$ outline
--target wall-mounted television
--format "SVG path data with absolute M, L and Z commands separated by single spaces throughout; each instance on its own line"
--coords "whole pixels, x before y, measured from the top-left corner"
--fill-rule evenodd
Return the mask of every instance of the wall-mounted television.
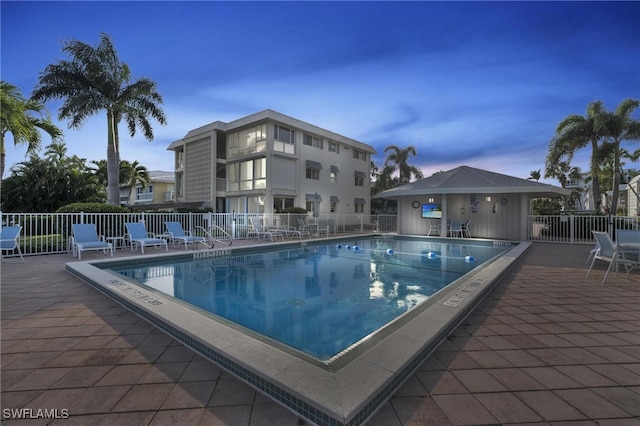
M 442 209 L 440 204 L 422 204 L 421 217 L 424 218 L 441 218 L 442 216 Z

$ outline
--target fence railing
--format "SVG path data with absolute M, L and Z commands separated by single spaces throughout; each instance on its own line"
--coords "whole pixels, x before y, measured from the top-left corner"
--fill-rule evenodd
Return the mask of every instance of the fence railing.
M 595 241 L 592 235 L 591 231 L 599 231 L 608 232 L 611 237 L 615 240 L 615 229 L 640 229 L 640 217 L 610 216 L 584 215 L 547 215 L 543 216 L 535 215 L 533 216 L 527 216 L 527 237 L 529 241 L 552 242 L 576 244 L 591 244 Z
M 144 222 L 148 232 L 156 234 L 166 234 L 164 222 L 171 221 L 180 222 L 185 230 L 198 234 L 201 229 L 209 230 L 215 227 L 224 231 L 214 236 L 219 239 L 249 239 L 250 217 L 261 221 L 265 227 L 288 227 L 299 228 L 302 220 L 308 224 L 317 224 L 319 228 L 328 229 L 330 235 L 346 233 L 396 232 L 396 215 L 346 214 L 323 214 L 318 217 L 302 214 L 215 213 L 131 212 L 133 213 L 0 213 L 3 226 L 21 225 L 20 243 L 24 255 L 33 255 L 63 253 L 70 251 L 70 239 L 72 235 L 72 224 L 81 223 L 95 223 L 98 234 L 107 237 L 123 237 L 126 233 L 125 222 Z

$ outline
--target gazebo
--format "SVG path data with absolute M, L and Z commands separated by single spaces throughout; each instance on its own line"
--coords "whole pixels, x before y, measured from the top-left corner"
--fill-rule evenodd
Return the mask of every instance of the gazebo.
M 405 185 L 381 192 L 376 197 L 398 200 L 398 218 L 397 229 L 400 234 L 427 235 L 430 223 L 440 225 L 442 236 L 446 236 L 446 224 L 449 219 L 464 223 L 469 221 L 470 232 L 472 237 L 513 240 L 527 240 L 526 216 L 532 214 L 532 199 L 541 197 L 554 198 L 571 195 L 570 190 L 555 186 L 465 166 L 461 166 Z

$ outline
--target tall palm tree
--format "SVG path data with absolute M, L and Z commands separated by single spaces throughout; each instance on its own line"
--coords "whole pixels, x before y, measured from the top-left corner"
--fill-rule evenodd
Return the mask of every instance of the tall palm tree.
M 25 99 L 18 88 L 4 81 L 0 81 L 0 177 L 4 175 L 6 160 L 5 137 L 7 133 L 12 133 L 15 145 L 27 144 L 27 154 L 32 154 L 40 149 L 42 139 L 40 130 L 48 133 L 54 142 L 59 140 L 62 135 L 62 131 L 52 123 L 44 105 L 31 99 Z
M 640 141 L 640 121 L 631 117 L 635 109 L 640 106 L 640 100 L 630 99 L 625 99 L 620 104 L 615 111 L 603 111 L 597 118 L 596 123 L 597 127 L 605 139 L 604 143 L 613 150 L 614 160 L 614 176 L 611 206 L 610 212 L 615 215 L 617 211 L 617 207 L 619 195 L 619 187 L 621 180 L 621 142 L 626 141 Z
M 40 75 L 38 84 L 33 93 L 33 98 L 42 101 L 53 99 L 65 99 L 58 113 L 59 119 L 70 118 L 69 128 L 80 128 L 89 117 L 100 112 L 106 112 L 107 124 L 107 150 L 108 202 L 115 205 L 119 204 L 119 169 L 120 155 L 118 126 L 121 120 L 125 119 L 131 138 L 140 129 L 147 140 L 153 140 L 153 131 L 149 118 L 153 118 L 161 124 L 166 124 L 166 116 L 161 108 L 162 98 L 156 89 L 156 83 L 147 78 L 142 78 L 132 83 L 129 67 L 120 60 L 110 37 L 102 32 L 99 44 L 95 47 L 74 40 L 66 43 L 62 49 L 72 60 L 60 60 L 55 64 L 48 65 Z
M 527 179 L 531 180 L 535 180 L 537 182 L 538 182 L 541 176 L 541 171 L 539 168 L 538 170 L 534 170 L 530 172 L 530 177 Z
M 414 166 L 409 164 L 409 157 L 414 157 L 418 154 L 416 148 L 412 145 L 410 145 L 405 148 L 401 148 L 393 144 L 386 147 L 383 151 L 388 154 L 384 164 L 384 167 L 390 166 L 398 170 L 398 178 L 399 184 L 405 184 L 410 182 L 412 175 L 416 179 L 422 179 L 423 177 L 422 171 Z
M 591 146 L 592 153 L 590 163 L 590 173 L 595 210 L 600 211 L 601 200 L 599 175 L 601 163 L 599 159 L 599 143 L 602 138 L 602 133 L 596 123 L 597 118 L 604 110 L 603 104 L 600 100 L 588 104 L 586 116 L 574 114 L 567 116 L 558 124 L 555 135 L 550 144 L 545 166 L 545 178 L 552 177 L 559 162 L 564 159 L 569 163 L 577 151 L 589 145 Z

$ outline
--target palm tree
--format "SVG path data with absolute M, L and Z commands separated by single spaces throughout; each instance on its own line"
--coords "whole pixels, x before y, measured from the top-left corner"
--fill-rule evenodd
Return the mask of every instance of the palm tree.
M 126 184 L 130 184 L 130 195 L 133 190 L 140 184 L 143 190 L 147 187 L 150 182 L 150 176 L 146 167 L 138 163 L 138 160 L 131 163 L 125 160 L 121 161 L 122 169 L 121 181 Z
M 59 119 L 70 118 L 69 128 L 80 128 L 89 117 L 105 110 L 107 119 L 107 149 L 108 203 L 117 205 L 119 201 L 119 170 L 120 154 L 118 125 L 123 118 L 126 122 L 131 138 L 139 127 L 147 140 L 153 140 L 153 131 L 149 120 L 149 116 L 162 124 L 166 124 L 166 117 L 161 108 L 162 98 L 156 89 L 156 83 L 144 77 L 132 83 L 129 67 L 121 61 L 108 34 L 102 33 L 96 48 L 75 40 L 66 43 L 62 50 L 71 56 L 71 60 L 60 60 L 55 64 L 48 65 L 40 75 L 38 84 L 33 93 L 33 98 L 42 101 L 53 99 L 65 99 L 58 113 Z
M 4 175 L 6 160 L 5 137 L 7 133 L 12 133 L 15 145 L 27 144 L 27 154 L 32 154 L 41 148 L 41 130 L 50 135 L 53 141 L 59 140 L 62 135 L 62 131 L 52 123 L 44 105 L 31 99 L 27 100 L 21 94 L 18 88 L 4 81 L 0 81 L 0 127 L 0 177 Z
M 541 171 L 539 168 L 538 170 L 534 170 L 530 172 L 530 177 L 527 179 L 531 180 L 535 180 L 537 182 L 538 182 L 541 176 Z
M 601 202 L 599 173 L 601 164 L 599 160 L 599 143 L 603 136 L 596 123 L 597 118 L 604 110 L 603 103 L 599 101 L 589 103 L 587 110 L 587 116 L 582 116 L 573 114 L 566 117 L 558 124 L 555 135 L 550 144 L 545 167 L 545 178 L 553 177 L 554 171 L 559 162 L 563 159 L 570 162 L 575 152 L 591 144 L 592 153 L 590 164 L 590 173 L 593 197 L 595 204 L 595 210 L 600 211 Z
M 620 144 L 624 141 L 640 141 L 640 121 L 632 118 L 631 116 L 634 111 L 640 104 L 640 100 L 630 99 L 626 99 L 621 102 L 614 112 L 606 111 L 601 112 L 597 117 L 596 126 L 603 136 L 605 140 L 604 144 L 613 151 L 614 160 L 613 165 L 614 170 L 613 189 L 610 212 L 615 215 L 617 211 L 617 207 L 619 195 L 619 187 L 621 180 L 621 149 Z
M 393 144 L 386 147 L 383 151 L 388 154 L 383 167 L 391 166 L 395 172 L 396 168 L 399 174 L 398 178 L 399 184 L 405 184 L 410 182 L 412 175 L 416 179 L 423 179 L 423 174 L 419 169 L 409 164 L 409 157 L 414 157 L 417 155 L 417 151 L 414 146 L 410 145 L 403 149 Z

